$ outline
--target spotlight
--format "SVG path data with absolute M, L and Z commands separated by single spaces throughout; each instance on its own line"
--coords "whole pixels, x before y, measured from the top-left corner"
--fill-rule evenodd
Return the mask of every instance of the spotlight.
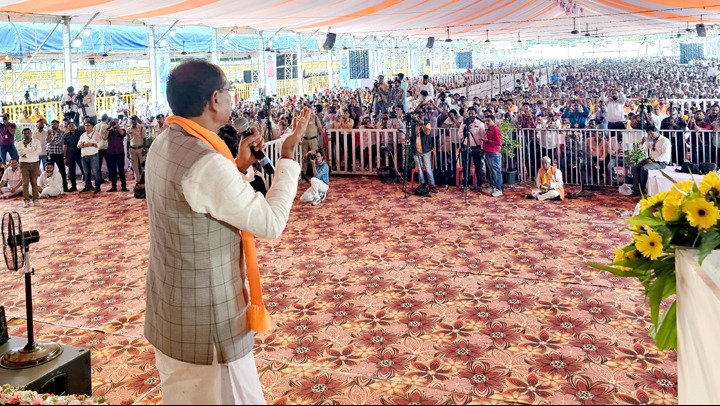
M 88 37 L 86 36 L 90 36 L 91 32 L 91 29 L 88 27 L 86 27 L 83 31 L 83 36 Z
M 223 42 L 226 46 L 227 45 L 229 44 L 229 40 L 228 39 L 224 39 Z
M 163 38 L 159 43 L 160 46 L 163 47 L 167 46 L 167 40 Z
M 78 48 L 82 46 L 82 39 L 78 37 L 73 40 L 72 46 L 76 48 Z
M 171 29 L 169 33 L 170 37 L 175 37 L 176 33 L 176 30 L 175 29 Z

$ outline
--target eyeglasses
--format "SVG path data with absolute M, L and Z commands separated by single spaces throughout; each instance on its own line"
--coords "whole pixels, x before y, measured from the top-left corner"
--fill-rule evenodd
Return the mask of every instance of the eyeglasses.
M 230 86 L 226 88 L 222 88 L 216 90 L 219 92 L 224 92 L 222 91 L 229 92 L 235 92 L 236 88 L 237 87 L 230 85 L 232 86 Z

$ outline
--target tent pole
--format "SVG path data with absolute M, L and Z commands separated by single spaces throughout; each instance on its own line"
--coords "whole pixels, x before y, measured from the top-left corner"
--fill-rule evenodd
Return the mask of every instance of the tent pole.
M 301 37 L 300 33 L 296 33 L 296 61 L 297 77 L 298 95 L 303 96 L 305 92 L 303 88 L 304 86 L 303 80 L 302 59 L 302 54 Z
M 8 87 L 3 93 L 0 97 L 0 99 L 4 99 L 7 94 L 13 87 L 27 69 L 34 59 L 39 52 L 47 42 L 57 28 L 62 22 L 60 19 L 43 41 L 37 48 L 29 60 L 25 62 L 21 70 L 17 74 L 10 85 Z
M 63 47 L 64 69 L 64 78 L 65 86 L 68 87 L 73 85 L 72 54 L 72 48 L 71 50 L 72 43 L 70 23 L 71 23 L 71 17 L 63 17 Z
M 332 55 L 332 49 L 331 49 L 327 51 L 328 60 L 327 58 L 328 74 L 328 89 L 332 90 L 333 86 L 334 79 L 333 77 L 333 73 L 332 60 L 333 62 Z
M 211 58 L 211 62 L 216 65 L 218 65 L 219 61 L 218 54 L 218 33 L 217 28 L 213 28 L 212 31 L 212 41 Z
M 149 61 L 151 81 L 151 96 L 149 101 L 147 102 L 152 103 L 159 100 L 158 95 L 159 84 L 158 81 L 157 55 L 156 40 L 156 35 L 155 26 L 151 25 L 147 27 L 148 42 L 149 48 Z
M 259 67 L 260 73 L 258 76 L 260 80 L 261 84 L 261 89 L 263 89 L 262 95 L 270 96 L 268 86 L 267 70 L 266 68 L 265 51 L 263 32 L 258 30 L 258 45 L 259 49 L 258 51 Z

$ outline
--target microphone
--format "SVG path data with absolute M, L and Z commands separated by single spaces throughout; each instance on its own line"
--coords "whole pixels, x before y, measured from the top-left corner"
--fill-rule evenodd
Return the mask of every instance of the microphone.
M 275 170 L 273 164 L 267 157 L 263 151 L 259 151 L 255 150 L 251 145 L 250 149 L 252 153 L 262 167 L 266 174 L 273 175 Z M 248 137 L 253 134 L 248 121 L 245 117 L 241 116 L 234 120 L 233 125 L 237 131 L 241 134 L 242 138 Z

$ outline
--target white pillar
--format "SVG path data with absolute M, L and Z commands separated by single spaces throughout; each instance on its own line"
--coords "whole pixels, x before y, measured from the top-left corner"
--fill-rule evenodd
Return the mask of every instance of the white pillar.
M 149 48 L 149 60 L 151 83 L 151 96 L 149 102 L 154 102 L 158 100 L 159 91 L 159 87 L 157 69 L 156 44 L 155 26 L 147 26 L 147 32 Z
M 73 86 L 74 81 L 72 75 L 72 48 L 71 50 L 72 35 L 70 27 L 71 17 L 63 17 L 63 45 L 64 67 L 63 69 L 64 81 L 66 87 Z
M 267 83 L 268 83 L 266 75 L 264 43 L 263 32 L 258 30 L 258 44 L 259 48 L 258 55 L 259 62 L 258 67 L 259 65 L 258 79 L 260 80 L 261 88 L 267 95 Z
M 395 50 L 391 50 L 391 66 L 387 73 L 389 77 L 388 80 L 394 75 L 396 75 L 395 70 L 396 72 L 396 54 Z
M 414 68 L 412 65 L 412 54 L 409 42 L 408 43 L 407 49 L 408 69 L 408 75 L 409 77 L 413 77 L 415 72 L 414 73 Z
M 331 89 L 333 88 L 334 79 L 332 63 L 332 49 L 327 51 L 327 55 L 328 75 L 328 88 Z
M 296 32 L 296 58 L 297 62 L 296 63 L 297 73 L 298 95 L 302 96 L 305 94 L 304 89 L 304 84 L 302 66 L 302 39 L 300 34 Z
M 213 27 L 212 32 L 212 36 L 211 61 L 212 63 L 217 65 L 219 63 L 218 52 L 218 36 L 217 29 Z

